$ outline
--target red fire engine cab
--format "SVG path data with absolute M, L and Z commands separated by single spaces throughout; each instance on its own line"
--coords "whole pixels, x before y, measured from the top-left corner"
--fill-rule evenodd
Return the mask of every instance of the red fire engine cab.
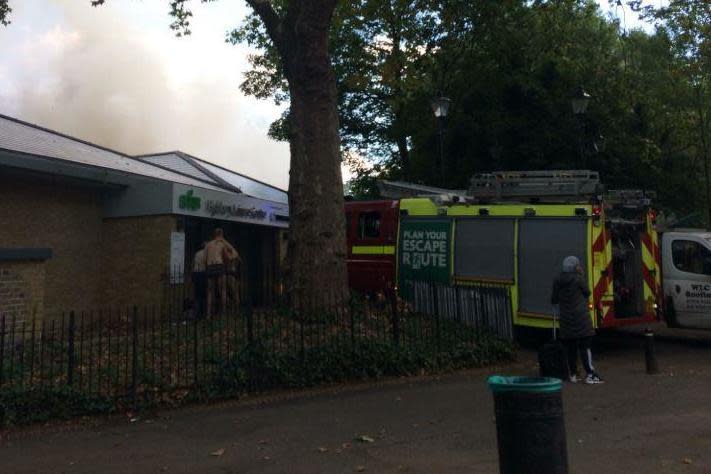
M 350 288 L 365 293 L 374 293 L 393 288 L 396 276 L 396 248 L 398 227 L 399 201 L 395 200 L 378 200 L 380 201 L 347 202 L 345 208 L 348 251 L 347 264 Z

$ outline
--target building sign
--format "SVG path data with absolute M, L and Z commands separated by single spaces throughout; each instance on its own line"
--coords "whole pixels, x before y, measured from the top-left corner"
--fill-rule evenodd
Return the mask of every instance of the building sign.
M 189 190 L 184 194 L 180 195 L 178 201 L 180 209 L 191 211 L 196 211 L 200 209 L 201 205 L 201 199 L 198 197 L 193 195 L 193 190 Z
M 174 182 L 173 187 L 173 212 L 177 214 L 218 219 L 223 220 L 267 225 L 284 228 L 288 227 L 288 205 L 264 200 L 240 194 L 223 191 L 194 188 Z
M 228 216 L 229 217 L 244 217 L 261 220 L 267 218 L 267 212 L 260 208 L 247 208 L 232 204 L 226 204 L 221 201 L 208 200 L 206 203 L 206 211 L 213 217 L 217 216 L 222 217 Z
M 679 281 L 675 283 L 678 289 L 677 293 L 681 298 L 682 304 L 674 307 L 688 312 L 707 313 L 711 311 L 711 285 L 705 283 L 690 281 Z
M 448 283 L 451 275 L 451 221 L 442 219 L 402 219 L 400 226 L 400 233 L 398 263 L 398 269 L 401 291 L 406 295 L 413 281 L 422 281 Z

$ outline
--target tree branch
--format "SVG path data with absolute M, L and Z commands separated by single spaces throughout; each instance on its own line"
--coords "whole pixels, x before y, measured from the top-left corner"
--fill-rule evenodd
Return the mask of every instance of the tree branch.
M 282 20 L 274 9 L 269 0 L 246 0 L 262 20 L 272 41 L 279 47 L 283 41 L 283 25 Z
M 13 10 L 9 7 L 8 0 L 0 0 L 0 25 L 7 26 L 9 23 L 9 15 Z

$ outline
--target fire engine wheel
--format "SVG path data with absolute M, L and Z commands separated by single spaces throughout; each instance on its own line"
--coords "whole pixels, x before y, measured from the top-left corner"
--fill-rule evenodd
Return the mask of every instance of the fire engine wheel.
M 665 321 L 668 327 L 673 328 L 680 328 L 681 326 L 678 321 L 677 317 L 676 312 L 673 305 L 673 300 L 670 298 L 668 298 L 665 305 L 664 314 Z

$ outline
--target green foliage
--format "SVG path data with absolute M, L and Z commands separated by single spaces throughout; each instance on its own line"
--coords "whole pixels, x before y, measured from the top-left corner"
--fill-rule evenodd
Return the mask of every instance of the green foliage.
M 692 178 L 686 184 L 703 183 L 704 204 L 707 212 L 706 224 L 711 227 L 711 153 L 709 149 L 711 142 L 711 2 L 695 0 L 671 0 L 665 5 L 655 6 L 646 1 L 637 1 L 630 2 L 642 12 L 642 17 L 655 23 L 659 35 L 665 38 L 670 59 L 668 71 L 676 86 L 673 96 L 663 96 L 678 109 L 676 129 L 683 137 L 685 170 Z M 673 179 L 679 181 L 680 175 L 670 174 Z M 701 193 L 696 190 L 697 204 Z
M 346 152 L 365 155 L 378 162 L 392 161 L 405 168 L 408 161 L 406 125 L 408 111 L 405 105 L 419 85 L 423 70 L 430 61 L 428 54 L 435 45 L 433 39 L 439 35 L 434 6 L 437 2 L 430 0 L 360 0 L 351 2 L 340 2 L 333 18 L 330 38 L 331 56 L 338 86 L 342 146 Z M 253 14 L 236 29 L 228 33 L 227 41 L 233 43 L 245 42 L 261 52 L 249 57 L 252 67 L 241 86 L 242 92 L 260 98 L 272 97 L 277 104 L 288 102 L 288 86 L 279 54 L 258 16 Z M 270 137 L 284 139 L 289 136 L 280 132 L 284 130 L 283 118 L 270 128 Z M 271 2 L 283 7 L 284 2 Z
M 302 388 L 321 384 L 382 377 L 414 375 L 422 371 L 437 372 L 483 366 L 514 359 L 515 353 L 511 343 L 483 333 L 475 344 L 459 342 L 445 345 L 439 350 L 431 344 L 397 344 L 375 340 L 359 341 L 351 349 L 335 344 L 309 348 L 302 353 L 276 353 L 261 345 L 245 349 L 234 358 L 226 362 L 214 382 L 207 390 L 210 396 L 225 396 L 249 391 L 253 389 Z
M 695 210 L 703 201 L 704 168 L 709 153 L 703 151 L 711 122 L 707 119 L 708 93 L 697 94 L 701 83 L 707 92 L 711 4 L 694 0 L 672 0 L 664 9 L 645 1 L 628 2 L 659 27 L 654 33 L 620 31 L 617 20 L 602 15 L 596 2 L 575 0 L 547 1 L 506 0 L 498 1 L 359 0 L 339 3 L 332 25 L 331 40 L 332 60 L 338 84 L 343 152 L 355 176 L 345 191 L 358 199 L 377 198 L 376 179 L 398 179 L 462 189 L 474 173 L 505 169 L 589 168 L 599 170 L 609 187 L 637 187 L 657 190 L 662 208 L 682 215 Z M 257 16 L 252 16 L 227 37 L 233 42 L 245 41 L 261 52 L 251 57 L 253 68 L 242 83 L 244 93 L 288 104 L 288 90 L 277 54 Z M 437 165 L 439 145 L 437 124 L 430 109 L 430 100 L 441 93 L 453 99 L 451 111 L 444 124 L 445 175 L 441 177 Z M 570 98 L 580 85 L 594 97 L 582 121 L 571 113 Z M 273 125 L 269 132 L 276 139 L 289 139 L 286 115 Z
M 0 390 L 0 428 L 14 425 L 45 422 L 51 419 L 68 419 L 76 417 L 102 413 L 102 414 L 111 413 L 117 408 L 113 400 L 93 395 L 89 395 L 65 386 L 53 388 L 46 387 L 30 388 L 16 387 L 6 387 Z
M 137 370 L 138 380 L 136 404 L 139 409 L 178 405 L 190 402 L 239 396 L 246 393 L 267 390 L 313 387 L 322 384 L 370 379 L 388 376 L 405 376 L 423 373 L 433 373 L 473 367 L 479 367 L 514 359 L 515 354 L 512 343 L 451 321 L 423 320 L 420 316 L 403 317 L 399 343 L 395 343 L 388 333 L 371 334 L 372 328 L 362 324 L 364 315 L 359 314 L 353 322 L 358 325 L 358 334 L 352 342 L 348 332 L 340 331 L 327 336 L 325 331 L 335 323 L 327 315 L 314 324 L 323 326 L 314 332 L 322 335 L 315 341 L 307 331 L 304 346 L 297 343 L 275 349 L 275 343 L 285 335 L 278 331 L 260 333 L 260 337 L 251 346 L 235 339 L 232 346 L 243 348 L 229 359 L 216 347 L 201 347 L 198 361 L 200 381 L 188 387 L 166 383 L 153 368 L 139 357 Z M 125 404 L 134 405 L 128 396 L 114 398 L 114 392 L 110 390 L 101 395 L 91 394 L 91 384 L 72 387 L 64 385 L 38 384 L 34 387 L 12 380 L 0 389 L 0 427 L 120 411 Z M 119 382 L 121 362 L 117 367 L 102 368 L 98 380 Z M 286 335 L 289 340 L 300 337 L 298 333 Z M 214 339 L 203 334 L 204 342 Z

